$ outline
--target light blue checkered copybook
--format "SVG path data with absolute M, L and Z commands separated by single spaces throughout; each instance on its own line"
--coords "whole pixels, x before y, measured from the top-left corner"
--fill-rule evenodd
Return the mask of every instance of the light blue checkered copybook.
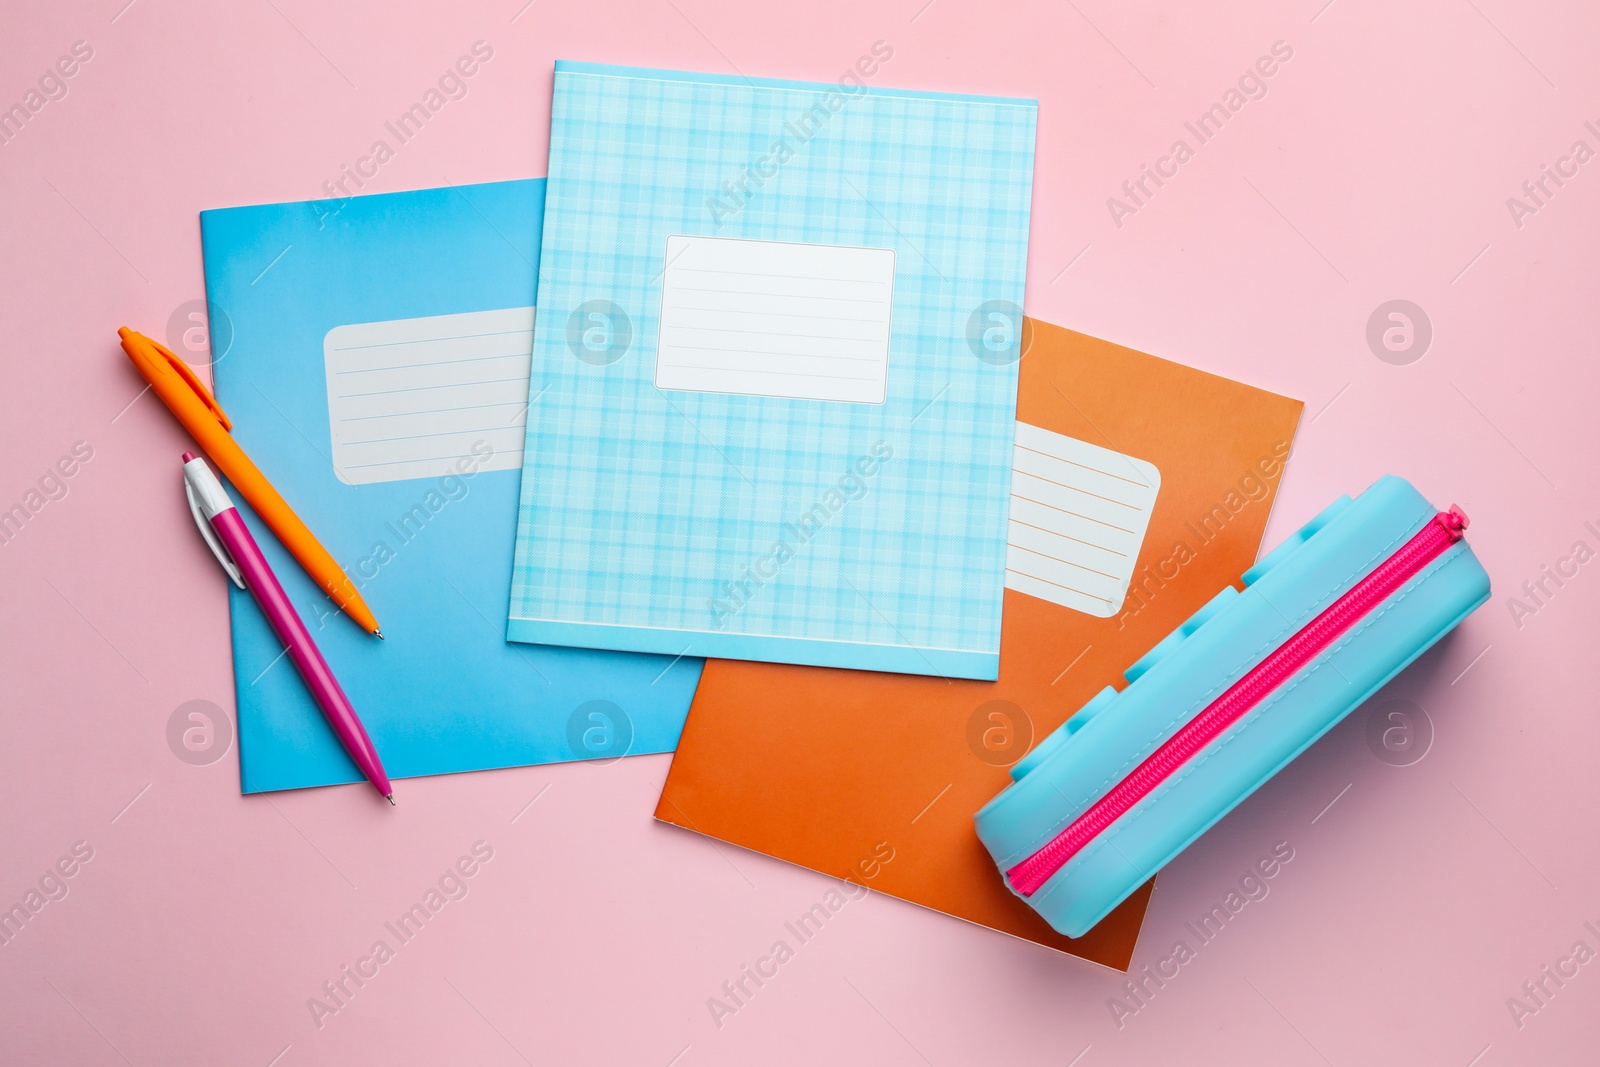
M 1037 110 L 1035 101 L 880 89 L 870 77 L 818 84 L 558 62 L 508 634 L 511 641 L 988 679 L 997 677 L 1021 324 Z

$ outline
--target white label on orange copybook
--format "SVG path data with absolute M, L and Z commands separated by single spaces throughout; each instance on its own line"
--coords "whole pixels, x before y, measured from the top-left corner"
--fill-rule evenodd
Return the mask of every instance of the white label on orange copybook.
M 1149 462 L 1018 421 L 1016 428 L 1006 579 L 1008 588 L 1098 617 L 1111 617 L 1121 610 L 1161 484 L 1159 470 Z

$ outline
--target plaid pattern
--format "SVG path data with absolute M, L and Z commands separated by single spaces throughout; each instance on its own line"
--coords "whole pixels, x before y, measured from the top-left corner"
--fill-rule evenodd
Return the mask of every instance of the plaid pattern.
M 829 87 L 563 64 L 557 67 L 529 409 L 510 618 L 682 632 L 682 645 L 694 655 L 697 635 L 712 634 L 998 653 L 1017 377 L 1014 358 L 980 360 L 968 339 L 972 316 L 987 301 L 1022 307 L 1036 118 L 1034 103 L 870 90 L 829 109 Z M 877 405 L 658 390 L 653 383 L 666 241 L 673 234 L 894 248 L 896 261 L 887 401 Z M 610 301 L 624 313 L 631 341 L 614 362 L 577 356 L 568 320 L 592 301 Z M 709 197 L 731 207 L 727 188 L 785 137 L 793 152 L 738 210 L 715 222 Z M 891 450 L 857 495 L 840 492 L 841 479 L 875 451 Z M 803 116 L 826 119 L 802 142 Z M 783 651 L 749 657 L 815 662 Z

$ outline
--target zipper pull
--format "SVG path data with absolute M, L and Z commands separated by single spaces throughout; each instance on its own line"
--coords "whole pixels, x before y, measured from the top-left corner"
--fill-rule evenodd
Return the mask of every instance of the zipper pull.
M 1459 506 L 1452 504 L 1447 512 L 1441 512 L 1435 516 L 1433 522 L 1440 526 L 1448 534 L 1452 544 L 1458 542 L 1463 538 L 1465 530 L 1469 524 L 1469 518 Z

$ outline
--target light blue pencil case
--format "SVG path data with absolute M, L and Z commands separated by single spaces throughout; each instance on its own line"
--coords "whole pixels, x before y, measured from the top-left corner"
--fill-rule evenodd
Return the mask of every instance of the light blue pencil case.
M 1064 935 L 1081 937 L 1164 865 L 1490 597 L 1489 577 L 1462 537 L 1467 519 L 1456 507 L 1440 513 L 1404 479 L 1386 475 L 1357 498 L 1339 498 L 1242 576 L 1242 590 L 1228 587 L 1127 670 L 1125 689 L 1105 688 L 1011 769 L 1012 783 L 975 815 L 977 831 L 1010 888 Z

